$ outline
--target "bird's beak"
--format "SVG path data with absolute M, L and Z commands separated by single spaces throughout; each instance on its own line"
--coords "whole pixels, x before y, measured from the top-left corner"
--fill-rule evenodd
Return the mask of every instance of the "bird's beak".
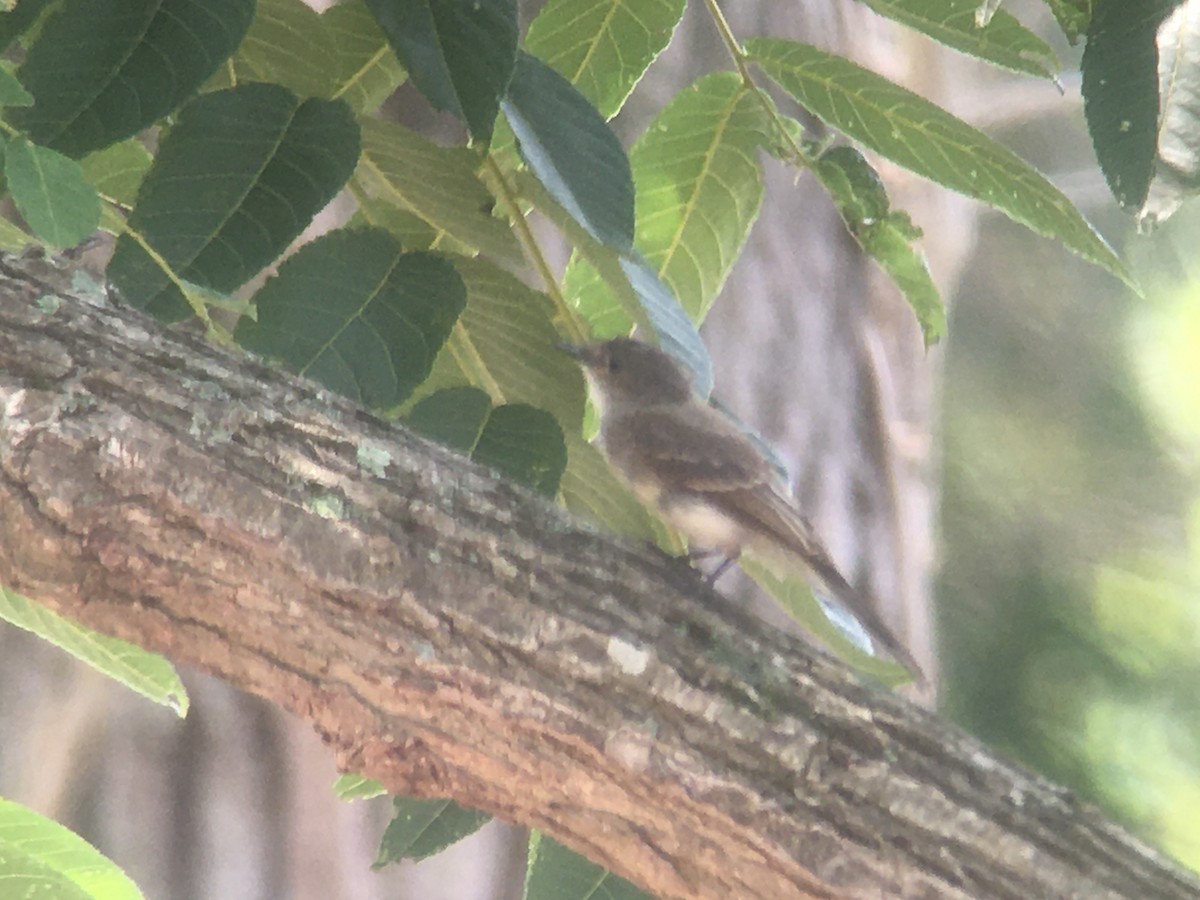
M 582 362 L 586 362 L 589 356 L 589 348 L 562 341 L 556 341 L 554 346 L 561 351 Z

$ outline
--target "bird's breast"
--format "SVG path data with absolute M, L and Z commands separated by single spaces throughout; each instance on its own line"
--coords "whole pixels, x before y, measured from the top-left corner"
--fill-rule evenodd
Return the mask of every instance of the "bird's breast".
M 737 555 L 745 541 L 745 529 L 743 525 L 712 504 L 707 498 L 697 495 L 677 495 L 665 498 L 660 497 L 658 503 L 664 518 L 688 539 L 689 546 L 695 549 L 717 549 L 731 556 Z

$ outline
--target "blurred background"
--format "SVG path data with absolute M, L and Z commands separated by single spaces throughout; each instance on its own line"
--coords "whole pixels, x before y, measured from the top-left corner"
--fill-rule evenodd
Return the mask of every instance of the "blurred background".
M 1147 294 L 1140 299 L 1107 275 L 997 215 L 881 165 L 893 201 L 926 230 L 923 246 L 951 312 L 949 340 L 927 353 L 905 302 L 859 252 L 819 188 L 772 162 L 762 218 L 703 332 L 717 363 L 717 395 L 774 443 L 794 470 L 799 496 L 841 563 L 886 601 L 885 613 L 939 679 L 939 708 L 1002 754 L 1067 785 L 1185 865 L 1200 871 L 1200 248 L 1200 211 L 1186 208 L 1154 235 L 1138 235 L 1107 192 L 1087 139 L 1078 87 L 1078 50 L 1064 44 L 1041 2 L 1012 2 L 1005 7 L 1055 44 L 1064 61 L 1063 89 L 986 68 L 885 22 L 850 0 L 812 0 L 804 4 L 743 0 L 725 4 L 737 36 L 779 35 L 836 50 L 922 94 L 1009 145 L 1059 185 L 1132 265 Z M 332 797 L 333 759 L 306 726 L 197 673 L 186 672 L 193 710 L 183 723 L 14 629 L 0 625 L 0 794 L 36 808 L 80 832 L 128 870 L 149 898 L 308 898 L 462 900 L 519 896 L 524 836 L 498 822 L 425 865 L 369 870 L 390 805 L 384 799 L 345 805 Z M 729 63 L 701 4 L 694 4 L 672 44 L 614 124 L 628 144 L 681 85 Z M 408 87 L 389 107 L 397 118 L 422 129 L 442 126 Z

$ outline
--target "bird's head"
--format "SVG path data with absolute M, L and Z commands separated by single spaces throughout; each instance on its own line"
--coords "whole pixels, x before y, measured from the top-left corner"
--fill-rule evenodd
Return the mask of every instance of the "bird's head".
M 614 404 L 646 406 L 686 402 L 692 395 L 692 383 L 684 367 L 665 351 L 629 338 L 617 338 L 608 341 L 580 346 L 565 344 L 558 345 L 579 362 L 589 383 L 594 401 L 601 409 Z

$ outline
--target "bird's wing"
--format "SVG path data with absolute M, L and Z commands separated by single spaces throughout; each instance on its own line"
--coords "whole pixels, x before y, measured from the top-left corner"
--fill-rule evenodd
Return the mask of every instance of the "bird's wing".
M 718 412 L 701 407 L 688 407 L 669 411 L 658 409 L 632 412 L 613 423 L 605 440 L 610 455 L 626 458 L 617 460 L 632 476 L 645 475 L 670 484 L 677 491 L 691 493 L 719 492 L 739 488 L 751 489 L 773 477 L 775 473 L 751 440 Z M 636 452 L 621 452 L 631 446 L 636 446 Z
M 660 410 L 633 412 L 613 424 L 613 432 L 606 441 L 612 453 L 620 453 L 619 447 L 630 447 L 629 428 L 636 436 L 637 453 L 624 460 L 627 473 L 634 481 L 646 476 L 671 485 L 670 492 L 705 496 L 726 514 L 745 525 L 749 531 L 768 536 L 795 555 L 838 603 L 854 616 L 876 642 L 917 677 L 923 678 L 919 665 L 878 614 L 869 598 L 846 581 L 808 520 L 799 511 L 781 478 L 753 441 L 720 413 L 700 407 L 667 414 Z

